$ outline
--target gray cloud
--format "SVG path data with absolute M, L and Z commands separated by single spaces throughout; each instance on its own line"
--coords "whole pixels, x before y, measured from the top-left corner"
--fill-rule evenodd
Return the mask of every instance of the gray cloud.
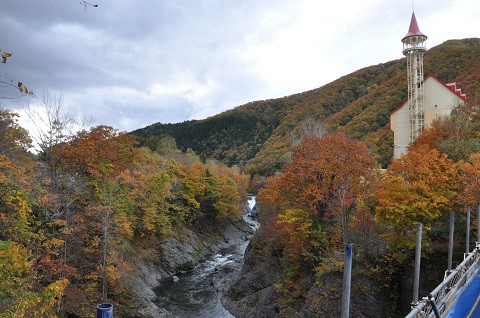
M 379 0 L 354 1 L 346 0 L 328 3 L 311 0 L 247 0 L 243 1 L 223 0 L 174 0 L 168 1 L 98 0 L 99 7 L 83 9 L 76 0 L 4 0 L 0 14 L 1 49 L 14 54 L 0 70 L 3 75 L 16 81 L 20 80 L 37 93 L 45 89 L 58 93 L 63 92 L 66 104 L 81 113 L 95 117 L 98 124 L 107 124 L 123 130 L 131 130 L 156 122 L 176 122 L 194 118 L 200 119 L 253 100 L 277 97 L 314 88 L 361 67 L 401 57 L 400 39 L 408 27 L 410 8 L 393 1 L 389 4 Z M 426 30 L 435 25 L 438 44 L 454 34 L 437 18 L 451 13 L 451 22 L 461 29 L 479 18 L 479 5 L 470 3 L 468 13 L 461 18 L 455 17 L 468 0 L 459 0 L 455 5 L 446 0 L 423 0 L 418 5 L 420 27 L 430 36 Z M 30 101 L 25 97 L 18 100 L 2 100 L 5 107 L 18 109 L 21 103 Z M 0 97 L 18 94 L 14 90 L 0 88 Z M 471 36 L 467 31 L 463 37 Z

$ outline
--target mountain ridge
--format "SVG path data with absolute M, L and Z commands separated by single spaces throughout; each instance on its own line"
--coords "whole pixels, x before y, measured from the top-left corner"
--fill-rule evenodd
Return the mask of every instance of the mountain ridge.
M 245 168 L 253 175 L 257 174 L 268 175 L 273 173 L 289 160 L 291 145 L 291 136 L 307 119 L 321 122 L 328 131 L 340 131 L 346 134 L 349 138 L 363 140 L 384 167 L 388 165 L 392 157 L 393 135 L 389 128 L 389 113 L 404 100 L 407 94 L 406 75 L 406 59 L 402 58 L 362 68 L 318 88 L 278 98 L 250 102 L 201 120 L 192 120 L 174 124 L 165 124 L 157 123 L 132 132 L 143 146 L 150 136 L 169 135 L 175 139 L 179 148 L 183 150 L 190 148 L 204 158 L 212 157 L 231 165 L 235 164 Z M 480 38 L 470 38 L 458 40 L 449 40 L 428 50 L 424 59 L 424 74 L 434 74 L 445 83 L 454 82 L 467 94 L 467 98 L 471 100 L 480 94 Z

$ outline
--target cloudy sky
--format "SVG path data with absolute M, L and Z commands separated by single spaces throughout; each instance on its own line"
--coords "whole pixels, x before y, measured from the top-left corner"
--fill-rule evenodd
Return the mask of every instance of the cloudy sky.
M 412 10 L 412 0 L 131 0 L 91 0 L 98 8 L 88 7 L 85 11 L 78 0 L 2 0 L 0 15 L 0 49 L 14 54 L 0 68 L 1 78 L 22 81 L 39 96 L 45 90 L 64 96 L 64 104 L 78 113 L 95 118 L 97 124 L 104 124 L 128 131 L 158 122 L 178 122 L 190 119 L 201 119 L 251 101 L 285 96 L 321 86 L 358 69 L 402 57 L 400 40 L 407 33 Z M 414 0 L 415 12 L 421 31 L 428 36 L 427 47 L 438 45 L 446 40 L 480 36 L 480 0 Z M 35 103 L 35 99 L 24 97 L 16 99 L 0 99 L 0 106 L 18 110 L 22 104 Z M 0 87 L 0 97 L 19 95 L 13 89 Z

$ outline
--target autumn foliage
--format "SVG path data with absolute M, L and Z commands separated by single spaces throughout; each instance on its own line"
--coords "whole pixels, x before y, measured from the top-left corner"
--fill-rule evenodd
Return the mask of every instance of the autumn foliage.
M 475 153 L 470 156 L 469 161 L 465 163 L 462 167 L 463 176 L 462 179 L 464 188 L 461 197 L 461 202 L 465 205 L 469 205 L 474 206 L 480 203 L 480 153 Z
M 259 191 L 258 201 L 261 207 L 261 218 L 269 244 L 282 255 L 283 279 L 276 287 L 287 298 L 300 299 L 306 296 L 306 286 L 298 285 L 298 281 L 313 274 L 328 271 L 330 263 L 337 263 L 333 258 L 333 251 L 343 248 L 343 242 L 350 242 L 352 235 L 351 219 L 356 213 L 361 196 L 371 192 L 376 181 L 377 165 L 362 143 L 348 139 L 339 132 L 321 137 L 306 135 L 298 146 L 294 148 L 291 162 L 285 165 L 277 176 L 269 178 L 265 187 Z
M 414 236 L 417 223 L 422 223 L 428 231 L 434 221 L 452 211 L 461 189 L 460 176 L 460 166 L 448 158 L 446 154 L 441 154 L 438 150 L 423 146 L 417 146 L 391 164 L 378 190 L 377 220 L 382 224 L 390 226 L 391 230 L 386 235 L 392 249 L 401 251 L 413 249 L 415 242 Z
M 175 138 L 164 136 L 144 140 L 146 148 L 140 148 L 133 136 L 106 126 L 92 127 L 69 136 L 52 134 L 53 140 L 37 156 L 27 152 L 32 143 L 26 130 L 18 125 L 16 113 L 0 109 L 0 317 L 7 317 L 16 311 L 18 317 L 27 317 L 32 313 L 39 317 L 53 317 L 59 312 L 83 315 L 99 301 L 108 300 L 127 308 L 131 290 L 127 277 L 133 269 L 132 248 L 145 248 L 155 252 L 159 245 L 184 227 L 206 232 L 220 222 L 239 217 L 242 200 L 246 198 L 248 179 L 237 166 L 230 167 L 213 159 L 202 160 L 191 150 L 178 150 Z M 245 111 L 234 111 L 215 123 L 220 126 L 234 121 L 238 124 L 231 135 L 227 129 L 219 135 L 200 140 L 189 132 L 177 132 L 197 143 L 224 143 L 215 150 L 209 147 L 202 153 L 245 166 L 246 161 L 256 156 L 250 167 L 252 172 L 263 172 L 275 175 L 267 179 L 257 176 L 251 182 L 252 188 L 264 187 L 259 190 L 260 216 L 270 255 L 279 256 L 283 271 L 282 281 L 277 284 L 278 291 L 294 299 L 305 299 L 309 280 L 313 284 L 314 277 L 339 268 L 338 252 L 343 249 L 343 243 L 354 243 L 366 261 L 367 249 L 380 250 L 379 245 L 388 247 L 382 273 L 393 273 L 385 264 L 404 265 L 413 247 L 414 229 L 419 221 L 425 226 L 425 247 L 436 248 L 431 243 L 446 223 L 446 217 L 450 211 L 463 211 L 466 205 L 477 205 L 480 199 L 480 132 L 478 103 L 460 105 L 449 118 L 437 120 L 410 146 L 408 154 L 392 162 L 384 174 L 371 154 L 372 149 L 383 154 L 382 162 L 388 162 L 389 139 L 385 137 L 383 110 L 376 119 L 368 123 L 369 137 L 364 137 L 370 148 L 340 132 L 315 135 L 297 136 L 292 151 L 286 141 L 290 131 L 299 132 L 296 122 L 301 122 L 304 114 L 298 111 L 286 117 L 283 111 L 295 109 L 294 97 L 263 103 L 271 113 L 259 119 Z M 326 111 L 322 116 L 332 115 L 327 124 L 337 123 L 350 136 L 362 138 L 361 127 L 367 118 L 359 116 L 350 123 L 345 118 L 373 98 L 382 96 L 366 83 L 379 80 L 383 74 L 359 72 L 355 77 L 363 83 L 348 91 L 331 103 L 323 102 Z M 384 85 L 399 94 L 391 80 Z M 196 126 L 208 130 L 208 120 Z M 244 128 L 252 133 L 246 137 L 239 133 Z M 392 64 L 386 68 L 396 74 L 396 66 Z M 270 143 L 260 150 L 260 144 L 268 139 Z M 378 244 L 382 236 L 388 244 Z M 253 109 L 259 105 L 254 103 L 246 108 Z M 185 126 L 175 125 L 181 131 Z
M 405 258 L 409 251 L 413 250 L 416 223 L 421 222 L 427 230 L 424 240 L 426 248 L 430 241 L 428 231 L 433 228 L 447 227 L 448 214 L 452 212 L 465 211 L 465 205 L 476 205 L 479 201 L 478 164 L 478 153 L 480 149 L 480 135 L 479 106 L 478 102 L 467 102 L 456 107 L 450 116 L 441 118 L 433 122 L 414 143 L 409 146 L 407 154 L 396 160 L 390 165 L 377 193 L 377 221 L 381 224 L 388 226 L 389 230 L 385 235 L 389 242 L 391 250 L 400 258 Z
M 431 126 L 410 146 L 414 149 L 421 145 L 426 145 L 431 148 L 435 148 L 442 153 L 446 154 L 451 159 L 456 162 L 461 160 L 469 162 L 469 158 L 472 154 L 480 152 L 480 101 L 468 102 L 456 106 L 449 117 L 439 119 L 434 121 Z
M 433 127 L 450 127 L 448 133 L 439 134 L 437 130 L 427 130 L 416 143 L 411 145 L 407 154 L 393 162 L 383 173 L 362 143 L 350 140 L 340 133 L 328 134 L 323 137 L 305 136 L 300 144 L 294 148 L 290 162 L 284 165 L 280 172 L 267 180 L 266 186 L 259 191 L 259 201 L 262 211 L 261 217 L 268 244 L 281 255 L 283 274 L 282 281 L 275 286 L 287 298 L 303 299 L 306 289 L 297 283 L 314 274 L 320 275 L 336 268 L 335 251 L 343 251 L 342 242 L 353 242 L 357 252 L 362 251 L 363 257 L 376 254 L 380 264 L 372 269 L 372 277 L 378 277 L 380 286 L 390 286 L 389 279 L 401 279 L 402 275 L 398 270 L 409 263 L 412 253 L 416 226 L 420 221 L 424 226 L 424 248 L 427 252 L 437 247 L 442 230 L 447 226 L 449 212 L 463 210 L 465 204 L 474 204 L 479 201 L 480 159 L 477 153 L 471 154 L 467 162 L 451 159 L 450 155 L 471 153 L 473 148 L 464 146 L 475 144 L 478 140 L 467 140 L 477 137 L 476 130 L 464 128 L 458 129 L 460 142 L 453 146 L 444 140 L 452 140 L 450 133 L 457 119 L 456 115 L 466 111 L 460 108 L 452 117 L 433 124 Z M 379 272 L 390 273 L 388 277 L 378 276 Z M 384 245 L 387 249 L 378 256 Z M 384 260 L 388 267 L 381 265 Z M 444 148 L 438 146 L 447 144 Z
M 214 161 L 204 163 L 192 152 L 183 153 L 171 147 L 154 152 L 147 149 L 139 148 L 133 136 L 106 126 L 95 127 L 55 140 L 37 157 L 27 152 L 30 142 L 27 132 L 17 124 L 16 114 L 0 109 L 0 317 L 10 317 L 14 312 L 16 317 L 55 317 L 60 307 L 63 314 L 89 315 L 94 305 L 104 300 L 121 304 L 120 308 L 128 308 L 131 290 L 128 278 L 133 268 L 132 247 L 156 248 L 179 228 L 186 226 L 202 231 L 229 218 L 239 218 L 241 201 L 245 199 L 248 180 L 239 170 Z
M 32 157 L 27 152 L 30 142 L 27 132 L 19 126 L 16 119 L 17 115 L 8 111 L 0 110 L 0 252 L 0 317 L 26 317 L 30 316 L 45 317 L 54 317 L 59 298 L 63 293 L 67 283 L 65 279 L 52 280 L 45 284 L 39 284 L 37 266 L 38 259 L 33 253 L 35 248 L 43 241 L 42 235 L 34 230 L 37 222 L 32 206 L 32 202 L 38 195 L 38 185 L 35 181 L 35 172 L 39 170 Z
M 315 224 L 319 224 L 331 220 L 340 225 L 341 235 L 344 241 L 348 242 L 349 217 L 355 210 L 357 197 L 366 191 L 374 183 L 377 165 L 375 161 L 369 154 L 365 146 L 357 141 L 350 140 L 340 133 L 333 133 L 324 137 L 306 136 L 298 147 L 294 148 L 292 162 L 284 166 L 280 175 L 269 180 L 266 187 L 260 193 L 262 208 L 269 210 L 282 210 L 288 208 L 304 209 Z

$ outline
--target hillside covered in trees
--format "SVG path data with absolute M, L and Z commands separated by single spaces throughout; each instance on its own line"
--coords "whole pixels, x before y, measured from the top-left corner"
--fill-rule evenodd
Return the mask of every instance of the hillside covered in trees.
M 469 252 L 475 247 L 465 239 L 467 205 L 475 209 L 480 201 L 480 131 L 479 104 L 467 103 L 458 106 L 449 117 L 436 120 L 408 149 L 407 154 L 393 161 L 385 172 L 380 171 L 374 157 L 370 155 L 364 142 L 350 139 L 341 132 L 305 135 L 293 149 L 291 161 L 285 164 L 278 173 L 268 178 L 258 194 L 261 226 L 248 251 L 242 274 L 227 294 L 225 304 L 237 318 L 258 317 L 340 317 L 342 305 L 343 250 L 345 242 L 353 244 L 354 253 L 350 312 L 352 317 L 403 317 L 411 310 L 415 229 L 420 222 L 424 228 L 422 243 L 421 295 L 427 295 L 443 280 L 447 262 L 450 212 L 456 214 L 453 264 L 460 264 L 467 243 Z M 470 233 L 469 242 L 473 241 L 474 233 Z
M 281 98 L 252 102 L 203 120 L 195 120 L 174 124 L 164 124 L 158 123 L 132 132 L 143 146 L 153 136 L 169 135 L 174 138 L 180 149 L 191 149 L 204 158 L 212 157 L 231 165 L 245 166 L 252 175 L 259 174 L 270 175 L 291 158 L 292 141 L 295 137 L 295 133 L 303 129 L 306 123 L 313 121 L 320 122 L 329 131 L 339 131 L 351 138 L 365 141 L 370 152 L 377 155 L 377 159 L 384 167 L 388 165 L 392 157 L 393 135 L 389 128 L 389 113 L 404 100 L 407 94 L 406 79 L 406 63 L 404 58 L 358 70 L 322 87 L 305 92 Z M 425 53 L 424 68 L 425 75 L 432 73 L 445 82 L 456 82 L 471 100 L 480 93 L 479 75 L 480 71 L 480 38 L 458 40 L 451 40 L 430 49 Z
M 199 257 L 221 234 L 221 225 L 239 219 L 241 215 L 241 204 L 245 201 L 248 178 L 237 170 L 211 160 L 203 162 L 192 152 L 185 153 L 173 148 L 161 154 L 137 146 L 134 136 L 119 132 L 110 126 L 98 126 L 72 134 L 66 133 L 67 122 L 60 116 L 48 118 L 51 125 L 38 137 L 39 155 L 28 152 L 32 141 L 27 131 L 18 124 L 18 115 L 8 110 L 0 109 L 0 317 L 92 317 L 97 303 L 108 301 L 114 303 L 117 317 L 138 317 L 141 297 L 136 291 L 139 283 L 133 280 L 142 273 L 138 263 L 151 262 L 150 268 L 155 268 L 168 258 L 162 244 L 172 240 L 181 241 L 184 236 L 195 237 L 195 233 L 208 237 L 196 253 Z M 183 265 L 183 270 L 195 266 L 186 256 Z M 47 113 L 60 115 L 59 109 L 49 107 Z M 175 265 L 168 269 L 175 272 Z

